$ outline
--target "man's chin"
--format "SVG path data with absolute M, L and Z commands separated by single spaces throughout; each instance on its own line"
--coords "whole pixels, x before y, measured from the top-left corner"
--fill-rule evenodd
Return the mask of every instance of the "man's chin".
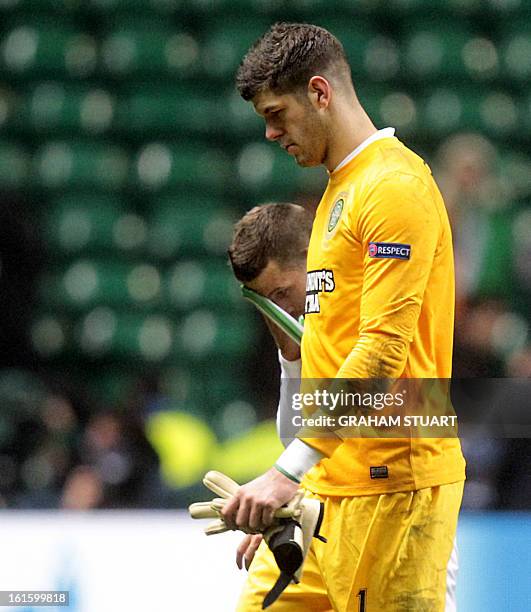
M 312 167 L 319 166 L 321 163 L 317 160 L 313 159 L 309 159 L 303 156 L 295 156 L 296 163 L 301 167 Z

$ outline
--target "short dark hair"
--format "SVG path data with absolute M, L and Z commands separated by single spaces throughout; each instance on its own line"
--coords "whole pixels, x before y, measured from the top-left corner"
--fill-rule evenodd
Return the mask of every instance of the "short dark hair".
M 266 267 L 271 259 L 286 267 L 292 267 L 304 260 L 309 241 L 312 224 L 311 216 L 303 207 L 289 203 L 271 203 L 255 207 L 246 213 L 235 225 L 232 242 L 228 250 L 229 258 L 236 278 L 242 282 L 248 282 L 257 278 Z
M 350 68 L 341 42 L 327 30 L 316 25 L 280 22 L 273 25 L 261 38 L 256 41 L 242 60 L 236 75 L 236 85 L 241 96 L 246 100 L 251 100 L 263 90 L 270 90 L 276 93 L 289 93 L 306 86 L 310 78 L 317 74 L 322 74 L 331 68 L 339 65 L 350 79 Z

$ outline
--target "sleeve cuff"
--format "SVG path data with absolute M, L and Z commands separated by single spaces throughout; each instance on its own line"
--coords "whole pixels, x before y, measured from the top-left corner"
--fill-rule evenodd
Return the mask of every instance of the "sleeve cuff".
M 275 464 L 275 468 L 293 481 L 300 482 L 305 474 L 326 455 L 306 444 L 299 439 L 296 439 L 291 442 L 280 456 Z

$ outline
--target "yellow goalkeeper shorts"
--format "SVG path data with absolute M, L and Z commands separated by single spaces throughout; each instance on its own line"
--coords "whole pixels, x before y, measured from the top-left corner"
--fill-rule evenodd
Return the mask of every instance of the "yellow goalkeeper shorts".
M 356 497 L 322 497 L 307 492 L 307 496 L 319 499 L 325 503 L 324 519 L 320 532 L 329 542 L 323 543 L 314 538 L 305 563 L 301 583 L 289 585 L 279 598 L 269 609 L 273 612 L 315 611 L 358 612 L 445 612 L 447 566 L 452 551 L 463 490 L 463 481 L 415 491 Z M 262 542 L 251 565 L 248 577 L 237 607 L 238 612 L 260 611 L 264 598 L 276 581 L 279 571 L 268 547 Z

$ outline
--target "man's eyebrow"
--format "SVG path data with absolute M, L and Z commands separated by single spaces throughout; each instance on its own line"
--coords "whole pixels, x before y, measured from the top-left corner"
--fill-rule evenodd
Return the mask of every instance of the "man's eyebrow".
M 264 116 L 277 111 L 281 108 L 279 104 L 269 104 L 271 105 L 266 105 L 262 110 L 258 109 L 257 110 L 258 113 Z

